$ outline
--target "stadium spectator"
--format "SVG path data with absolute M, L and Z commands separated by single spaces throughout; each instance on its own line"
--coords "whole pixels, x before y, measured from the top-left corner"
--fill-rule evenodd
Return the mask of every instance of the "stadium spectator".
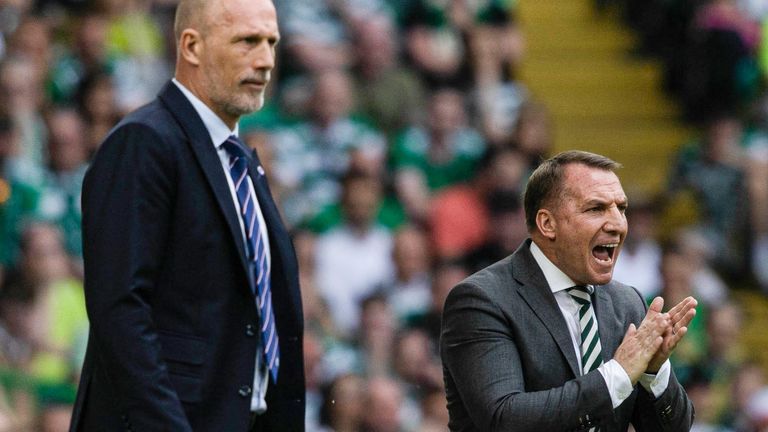
M 403 432 L 404 428 L 404 422 L 403 391 L 399 382 L 385 377 L 376 377 L 368 380 L 365 392 L 362 425 L 361 430 L 372 432 Z
M 684 190 L 693 193 L 699 206 L 700 218 L 696 225 L 714 250 L 721 251 L 714 257 L 716 266 L 734 276 L 745 271 L 743 260 L 745 246 L 741 237 L 746 227 L 746 188 L 742 149 L 740 144 L 743 131 L 741 120 L 730 115 L 716 115 L 708 124 L 701 140 L 692 142 L 680 148 L 671 168 L 667 189 L 669 197 Z
M 330 70 L 336 70 L 349 67 L 352 61 L 352 49 L 350 43 L 347 23 L 343 20 L 344 14 L 345 2 L 341 2 L 325 0 L 286 0 L 277 3 L 281 32 L 286 40 L 283 66 L 285 77 L 300 73 L 317 73 Z
M 14 175 L 14 168 L 18 146 L 18 133 L 12 119 L 6 115 L 0 114 L 0 268 L 10 266 L 15 263 L 22 231 L 26 221 L 36 214 L 40 191 L 39 188 L 20 179 Z
M 739 367 L 734 374 L 733 379 L 729 384 L 729 390 L 725 397 L 730 406 L 728 411 L 725 411 L 724 423 L 738 432 L 753 432 L 754 430 L 751 426 L 750 406 L 758 393 L 768 385 L 765 369 L 756 363 L 746 362 Z
M 323 399 L 321 392 L 323 383 L 322 368 L 322 361 L 325 353 L 320 338 L 315 335 L 314 332 L 305 330 L 304 334 L 303 343 L 304 368 L 306 388 L 306 396 L 307 402 L 305 424 L 307 430 L 315 430 L 320 428 L 319 418 Z
M 764 112 L 768 106 L 763 106 L 753 127 L 753 131 L 746 145 L 746 172 L 748 195 L 750 231 L 749 249 L 751 256 L 751 268 L 758 283 L 762 288 L 764 292 L 768 293 L 768 113 Z
M 510 201 L 518 201 L 527 172 L 526 162 L 522 154 L 512 149 L 490 150 L 481 160 L 473 179 L 468 182 L 449 186 L 435 193 L 430 204 L 429 223 L 435 255 L 440 259 L 453 259 L 462 257 L 489 242 L 506 243 L 505 228 L 514 226 L 503 226 L 505 219 L 492 220 L 492 210 L 499 210 L 494 216 L 504 213 L 502 207 L 509 207 Z M 499 224 L 492 227 L 492 221 Z M 491 232 L 495 228 L 503 230 Z M 516 209 L 510 209 L 512 214 Z
M 407 324 L 410 326 L 424 330 L 429 337 L 432 344 L 436 347 L 439 341 L 443 308 L 446 298 L 454 286 L 471 274 L 466 267 L 460 260 L 437 262 L 433 267 L 432 271 L 431 298 L 431 304 L 429 310 L 423 315 L 415 317 Z
M 358 327 L 359 303 L 362 299 L 371 294 L 389 279 L 393 273 L 392 250 L 392 234 L 385 228 L 377 224 L 375 220 L 376 213 L 381 197 L 381 186 L 377 179 L 362 173 L 349 172 L 343 180 L 342 202 L 344 219 L 343 224 L 318 237 L 315 251 L 316 279 L 319 292 L 327 303 L 336 326 L 343 334 L 351 335 L 355 333 Z
M 29 356 L 26 370 L 32 377 L 46 383 L 69 386 L 71 404 L 74 393 L 74 386 L 79 375 L 81 365 L 74 360 L 82 357 L 86 333 L 88 329 L 82 285 L 80 281 L 74 277 L 71 259 L 65 252 L 61 231 L 55 226 L 43 223 L 35 223 L 28 226 L 23 233 L 21 245 L 21 254 L 16 274 L 9 276 L 10 292 L 16 290 L 15 299 L 20 322 L 26 332 L 21 334 L 19 341 L 27 346 Z
M 513 253 L 527 236 L 527 230 L 524 220 L 524 216 L 519 193 L 506 190 L 496 190 L 486 198 L 489 215 L 489 227 L 487 239 L 478 247 L 468 252 L 464 257 L 469 271 L 473 273 L 498 261 L 505 258 Z
M 747 414 L 751 430 L 759 432 L 764 432 L 768 431 L 768 387 L 765 387 L 752 396 L 747 406 Z
M 360 305 L 360 327 L 357 335 L 358 361 L 357 370 L 367 378 L 382 377 L 390 376 L 394 371 L 393 354 L 396 340 L 397 322 L 385 296 L 376 293 L 363 299 Z
M 423 85 L 412 69 L 403 66 L 400 62 L 397 41 L 392 35 L 396 29 L 391 16 L 382 14 L 373 16 L 360 22 L 355 29 L 354 47 L 356 54 L 357 90 L 359 108 L 387 137 L 392 137 L 403 128 L 418 121 L 426 103 Z
M 385 147 L 384 137 L 375 130 L 350 115 L 354 103 L 351 79 L 347 72 L 332 70 L 317 74 L 313 79 L 313 89 L 310 105 L 310 119 L 278 129 L 271 137 L 271 145 L 274 151 L 275 177 L 281 189 L 281 197 L 284 214 L 289 225 L 296 226 L 317 215 L 322 209 L 339 201 L 341 188 L 340 180 L 349 169 L 357 169 L 374 174 L 382 173 Z
M 111 72 L 114 66 L 114 58 L 108 53 L 106 45 L 107 17 L 98 12 L 88 12 L 79 17 L 74 17 L 68 30 L 73 32 L 71 45 L 64 44 L 62 53 L 57 56 L 47 78 L 47 88 L 48 96 L 53 103 L 60 104 L 70 104 L 76 101 L 78 91 L 86 77 L 96 74 L 107 73 Z
M 12 56 L 5 59 L 0 65 L 0 110 L 12 120 L 16 134 L 13 138 L 16 142 L 13 149 L 13 156 L 9 174 L 16 179 L 28 183 L 39 185 L 42 181 L 45 153 L 44 144 L 47 138 L 47 132 L 42 114 L 43 98 L 43 92 L 40 77 L 42 73 L 35 69 L 35 63 L 25 57 Z
M 102 72 L 87 75 L 82 78 L 76 91 L 75 98 L 77 108 L 85 122 L 85 141 L 89 154 L 89 159 L 93 157 L 97 149 L 108 133 L 118 122 L 120 114 L 116 101 L 114 79 L 111 75 Z
M 442 367 L 436 355 L 437 349 L 424 331 L 420 329 L 406 329 L 398 335 L 394 348 L 393 357 L 393 366 L 398 378 L 404 383 L 404 390 L 406 397 L 413 403 L 422 400 L 427 393 L 433 390 L 443 388 Z
M 108 19 L 105 42 L 108 54 L 115 57 L 114 72 L 117 105 L 123 115 L 150 101 L 156 94 L 164 83 L 172 76 L 170 63 L 165 52 L 166 46 L 160 26 L 150 14 L 151 0 L 97 0 L 97 4 L 104 10 Z
M 527 159 L 531 170 L 535 169 L 544 159 L 550 155 L 554 144 L 554 139 L 551 120 L 549 111 L 546 106 L 539 102 L 529 101 L 522 106 L 519 113 L 510 145 L 523 153 Z
M 394 274 L 392 279 L 383 285 L 382 290 L 386 295 L 394 313 L 401 325 L 408 322 L 415 317 L 425 314 L 431 305 L 431 275 L 430 266 L 432 257 L 426 233 L 415 225 L 407 225 L 397 230 L 394 235 L 393 246 L 393 252 Z
M 472 179 L 485 151 L 485 144 L 479 133 L 467 123 L 466 101 L 463 93 L 453 89 L 440 89 L 431 94 L 429 101 L 428 117 L 424 126 L 413 125 L 400 134 L 390 148 L 389 162 L 394 174 L 397 195 L 405 208 L 407 215 L 415 221 L 424 221 L 428 216 L 430 201 L 433 192 L 447 186 Z
M 323 404 L 320 411 L 320 425 L 325 426 L 319 432 L 331 431 L 338 432 L 357 432 L 361 430 L 361 423 L 364 412 L 373 408 L 366 405 L 364 400 L 365 382 L 361 377 L 353 374 L 345 374 L 337 377 L 327 385 L 323 392 Z
M 13 36 L 9 41 L 8 48 L 8 54 L 11 56 L 17 56 L 26 58 L 32 62 L 34 67 L 35 77 L 33 82 L 37 85 L 43 83 L 50 64 L 52 60 L 52 45 L 51 28 L 47 19 L 30 15 L 21 21 Z
M 444 390 L 440 389 L 434 389 L 426 393 L 422 400 L 421 406 L 422 422 L 418 430 L 420 432 L 449 432 L 448 426 L 449 418 L 448 411 L 446 406 L 447 402 L 445 396 Z
M 682 299 L 695 294 L 693 280 L 696 269 L 696 264 L 690 261 L 675 243 L 666 244 L 662 251 L 660 270 L 661 282 L 661 290 L 659 295 L 664 298 L 664 305 L 674 305 Z M 680 342 L 672 356 L 672 363 L 675 374 L 679 374 L 679 382 L 685 386 L 688 373 L 692 367 L 702 361 L 706 354 L 706 342 L 707 338 L 705 329 L 708 311 L 707 304 L 699 303 L 696 314 L 688 326 L 688 331 L 685 338 Z
M 58 225 L 64 235 L 66 251 L 76 257 L 82 257 L 82 242 L 80 198 L 83 180 L 88 166 L 89 156 L 83 119 L 75 109 L 65 109 L 59 108 L 50 112 L 47 117 L 49 136 L 47 151 L 48 159 L 38 212 L 41 217 Z
M 513 3 L 495 0 L 476 2 L 453 1 L 447 2 L 437 2 L 426 0 L 409 1 L 401 10 L 401 20 L 405 33 L 405 45 L 409 61 L 431 88 L 448 86 L 466 89 L 471 88 L 479 78 L 483 84 L 502 80 L 501 76 L 514 67 L 521 57 L 521 37 L 512 20 Z

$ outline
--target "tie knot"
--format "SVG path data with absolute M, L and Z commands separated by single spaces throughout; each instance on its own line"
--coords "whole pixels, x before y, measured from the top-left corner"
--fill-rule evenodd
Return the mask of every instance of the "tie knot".
M 221 146 L 233 157 L 243 158 L 248 159 L 248 151 L 245 146 L 236 135 L 230 135 L 227 139 Z
M 593 290 L 592 286 L 586 285 L 588 286 L 582 285 L 578 285 L 567 289 L 568 293 L 577 300 L 581 300 L 581 302 L 591 302 L 591 294 Z
M 594 289 L 591 285 L 577 285 L 567 289 L 570 291 L 580 291 L 586 293 L 586 294 L 591 295 Z

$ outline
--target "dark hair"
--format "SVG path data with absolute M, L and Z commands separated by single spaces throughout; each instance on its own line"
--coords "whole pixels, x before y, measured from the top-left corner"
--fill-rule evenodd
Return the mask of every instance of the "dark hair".
M 620 164 L 604 156 L 588 152 L 576 150 L 572 150 L 559 153 L 553 157 L 542 162 L 531 175 L 525 189 L 524 196 L 524 205 L 526 221 L 529 232 L 534 230 L 536 226 L 536 215 L 539 210 L 552 199 L 560 195 L 563 190 L 563 178 L 565 165 L 574 164 L 582 164 L 594 168 L 613 171 L 622 168 Z

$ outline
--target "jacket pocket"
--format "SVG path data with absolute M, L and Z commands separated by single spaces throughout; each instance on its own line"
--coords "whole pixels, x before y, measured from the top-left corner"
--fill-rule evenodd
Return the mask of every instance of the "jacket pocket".
M 206 354 L 206 343 L 202 339 L 190 336 L 185 336 L 173 333 L 162 331 L 158 332 L 162 348 L 161 349 L 162 357 L 166 360 L 192 365 L 202 365 Z
M 198 377 L 189 376 L 176 373 L 170 369 L 169 374 L 170 380 L 174 389 L 175 389 L 178 397 L 182 402 L 193 403 L 200 402 L 202 393 L 201 386 L 202 388 L 202 380 Z
M 201 401 L 202 389 L 202 379 L 199 368 L 203 364 L 206 353 L 206 344 L 202 339 L 163 331 L 158 331 L 161 344 L 161 355 L 166 362 L 171 383 L 181 401 L 189 403 L 195 403 Z

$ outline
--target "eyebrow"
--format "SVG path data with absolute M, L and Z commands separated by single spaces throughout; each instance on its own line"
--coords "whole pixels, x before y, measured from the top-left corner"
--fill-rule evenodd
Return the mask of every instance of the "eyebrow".
M 585 204 L 587 206 L 606 206 L 615 202 L 613 200 L 602 200 L 597 198 L 593 198 L 586 201 Z M 629 201 L 625 198 L 614 203 L 618 206 L 627 206 Z

